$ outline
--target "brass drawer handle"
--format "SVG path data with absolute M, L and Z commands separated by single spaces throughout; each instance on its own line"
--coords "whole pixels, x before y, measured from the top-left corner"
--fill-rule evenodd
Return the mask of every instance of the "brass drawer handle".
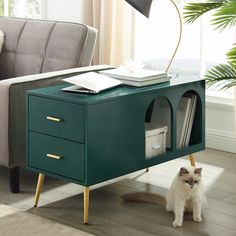
M 50 158 L 56 159 L 59 160 L 63 157 L 58 155 L 52 154 L 47 154 L 46 156 Z
M 59 118 L 51 116 L 48 116 L 46 117 L 47 119 L 48 120 L 56 122 L 60 122 L 63 121 Z

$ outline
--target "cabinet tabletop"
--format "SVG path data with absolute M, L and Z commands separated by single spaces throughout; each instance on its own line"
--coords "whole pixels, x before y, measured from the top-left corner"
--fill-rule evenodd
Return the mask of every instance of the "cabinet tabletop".
M 138 95 L 143 93 L 152 92 L 165 89 L 172 87 L 181 86 L 185 84 L 193 83 L 203 81 L 204 83 L 204 79 L 200 79 L 199 77 L 193 77 L 178 77 L 174 79 L 170 79 L 170 82 L 166 82 L 158 84 L 141 87 L 136 87 L 124 85 L 104 91 L 98 94 L 86 94 L 71 92 L 66 92 L 61 90 L 62 88 L 70 86 L 67 82 L 59 85 L 48 87 L 31 90 L 26 92 L 31 95 L 66 101 L 71 102 L 82 104 L 93 104 L 103 102 L 109 100 L 121 98 L 127 96 L 134 95 Z

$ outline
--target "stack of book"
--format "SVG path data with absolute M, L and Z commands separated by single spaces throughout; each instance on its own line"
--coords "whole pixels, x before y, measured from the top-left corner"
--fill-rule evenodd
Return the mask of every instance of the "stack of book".
M 182 148 L 188 146 L 189 144 L 192 128 L 195 114 L 197 105 L 197 95 L 190 93 L 185 93 L 183 97 L 180 100 L 177 110 L 177 147 Z M 151 118 L 149 122 L 158 127 L 164 126 L 168 126 L 168 131 L 166 137 L 166 147 L 171 149 L 171 134 L 170 136 L 171 130 L 171 110 L 168 101 L 163 97 L 158 97 L 155 101 L 151 110 Z
M 178 107 L 177 114 L 177 143 L 179 148 L 182 148 L 188 146 L 192 129 L 194 117 L 195 115 L 197 100 L 197 95 L 193 94 L 185 94 L 181 99 Z
M 124 84 L 139 87 L 166 82 L 170 81 L 166 71 L 158 71 L 142 69 L 137 71 L 138 72 L 131 72 L 118 68 L 116 69 L 112 69 L 100 71 L 99 73 L 105 75 L 118 79 Z

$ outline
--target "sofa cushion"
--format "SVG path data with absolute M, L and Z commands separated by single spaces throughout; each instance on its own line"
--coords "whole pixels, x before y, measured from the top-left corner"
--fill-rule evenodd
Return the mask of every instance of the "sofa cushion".
M 5 35 L 5 43 L 4 43 L 2 52 L 0 56 L 0 77 L 1 79 L 14 77 L 13 76 L 13 70 L 15 55 L 19 38 L 24 26 L 27 20 L 23 19 L 18 19 L 16 22 L 14 18 L 10 18 L 0 17 L 0 29 L 4 31 Z
M 50 21 L 36 20 L 6 17 L 0 17 L 0 29 L 4 30 L 6 43 L 4 45 L 2 53 L 0 55 L 0 78 L 4 79 L 39 73 L 44 72 L 48 72 L 90 65 L 92 56 L 94 50 L 96 34 L 96 30 L 83 24 L 75 23 L 70 23 Z
M 4 42 L 4 32 L 0 30 L 0 53 L 1 53 Z
M 64 66 L 68 68 L 75 67 L 80 64 L 80 58 L 78 55 L 79 52 L 82 52 L 83 48 L 83 43 L 86 39 L 87 30 L 82 24 L 79 28 L 77 24 L 61 23 L 60 24 L 56 24 L 50 37 L 45 58 L 43 65 L 42 71 L 45 72 L 51 71 L 55 68 L 57 70 Z M 78 50 L 75 54 L 75 47 Z
M 45 59 L 46 50 L 49 38 L 55 24 L 54 22 L 43 21 L 39 24 L 37 20 L 30 20 L 25 24 L 24 29 L 21 34 L 16 51 L 14 66 L 14 76 L 21 76 L 25 75 L 41 73 L 44 57 Z

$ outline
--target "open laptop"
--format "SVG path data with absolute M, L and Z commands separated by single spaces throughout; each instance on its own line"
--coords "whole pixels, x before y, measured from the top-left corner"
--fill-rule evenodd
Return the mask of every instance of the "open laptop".
M 122 82 L 116 79 L 103 75 L 93 72 L 88 72 L 64 79 L 62 80 L 68 82 L 71 84 L 75 84 L 74 85 L 67 87 L 66 87 L 61 90 L 68 92 L 88 93 L 92 94 L 96 94 L 106 90 L 112 88 L 116 87 L 122 84 Z
M 119 85 L 111 87 L 97 91 L 88 89 L 80 86 L 74 85 L 60 89 L 63 91 L 68 92 L 84 93 L 95 94 L 96 94 L 110 89 L 119 86 Z

